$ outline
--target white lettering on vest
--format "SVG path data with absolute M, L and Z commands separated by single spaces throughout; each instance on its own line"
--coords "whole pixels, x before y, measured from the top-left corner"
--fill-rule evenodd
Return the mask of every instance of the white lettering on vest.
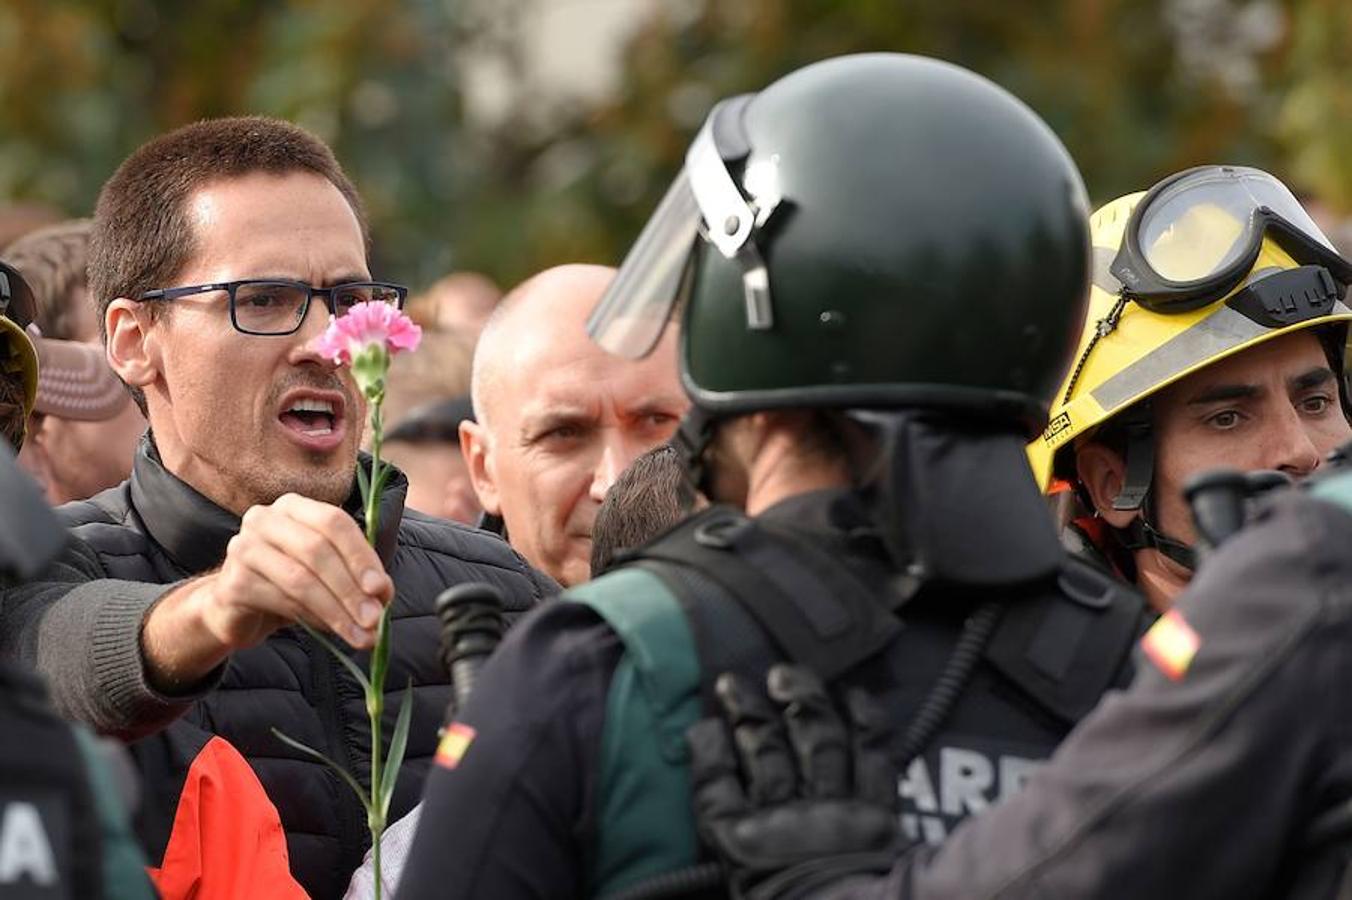
M 903 833 L 911 840 L 922 840 L 931 845 L 941 844 L 951 829 L 966 815 L 978 813 L 1016 793 L 1043 762 L 1016 756 L 989 754 L 967 748 L 943 747 L 938 750 L 937 781 L 931 774 L 924 756 L 913 759 L 903 776 L 898 779 L 898 793 L 902 808 L 900 822 Z
M 994 781 L 994 768 L 989 760 L 979 752 L 945 747 L 940 754 L 940 782 L 943 813 L 950 815 L 975 814 L 985 810 L 990 805 L 983 793 L 990 789 Z
M 10 802 L 5 807 L 3 817 L 0 821 L 0 884 L 14 884 L 26 875 L 38 886 L 51 886 L 57 882 L 57 874 L 50 841 L 37 808 L 32 803 Z

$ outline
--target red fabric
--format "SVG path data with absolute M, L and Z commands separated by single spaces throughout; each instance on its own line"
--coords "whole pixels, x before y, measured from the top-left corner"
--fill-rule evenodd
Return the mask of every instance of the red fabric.
M 308 896 L 290 874 L 285 836 L 277 812 L 248 763 L 229 742 L 214 736 L 193 759 L 175 812 L 172 831 L 159 868 L 147 867 L 151 878 L 164 900 L 229 900 L 258 897 L 308 900 Z
M 1134 574 L 1128 568 L 1128 560 L 1123 560 L 1124 552 L 1110 534 L 1110 526 L 1102 519 L 1096 516 L 1086 516 L 1073 519 L 1072 524 L 1097 551 L 1111 568 L 1116 576 L 1129 583 L 1135 584 Z

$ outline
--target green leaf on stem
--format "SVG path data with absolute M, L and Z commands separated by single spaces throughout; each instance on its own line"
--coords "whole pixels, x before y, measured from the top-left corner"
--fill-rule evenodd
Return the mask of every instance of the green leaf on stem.
M 365 501 L 370 495 L 370 481 L 364 467 L 360 463 L 357 467 L 357 477 L 361 498 Z
M 382 781 L 378 793 L 380 809 L 383 817 L 387 815 L 398 775 L 405 753 L 412 712 L 412 684 L 410 679 L 403 694 L 397 720 L 392 736 L 389 752 L 382 775 Z
M 371 690 L 371 682 L 354 660 L 307 623 L 300 620 L 299 624 L 304 628 L 306 632 L 318 642 L 341 663 L 345 666 L 367 693 Z
M 380 496 L 389 480 L 394 467 L 384 462 L 381 467 L 380 472 L 376 479 L 375 492 L 376 496 Z
M 365 808 L 369 811 L 372 805 L 371 800 L 367 793 L 351 774 L 347 772 L 328 756 L 290 737 L 273 727 L 271 730 L 275 736 L 289 746 L 322 761 L 337 773 L 352 789 L 357 795 Z
M 382 692 L 385 681 L 390 651 L 389 626 L 389 617 L 390 609 L 388 605 L 382 612 L 378 624 L 375 646 L 372 652 L 370 671 L 370 680 L 368 690 L 375 692 Z

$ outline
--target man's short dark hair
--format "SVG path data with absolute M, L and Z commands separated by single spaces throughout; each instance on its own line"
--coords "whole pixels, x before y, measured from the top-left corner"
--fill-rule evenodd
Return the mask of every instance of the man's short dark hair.
M 595 577 L 610 567 L 618 553 L 642 546 L 685 518 L 694 508 L 698 497 L 686 474 L 676 451 L 669 445 L 661 445 L 639 456 L 616 480 L 607 493 L 594 522 L 592 533 L 591 576 Z
M 309 132 L 289 122 L 265 117 L 236 117 L 199 121 L 151 140 L 129 156 L 103 186 L 95 210 L 88 271 L 90 296 L 97 310 L 101 333 L 107 307 L 115 297 L 135 298 L 152 289 L 170 287 L 198 247 L 188 212 L 188 200 L 199 190 L 212 183 L 256 173 L 280 175 L 306 171 L 325 178 L 341 192 L 355 214 L 368 249 L 369 237 L 365 213 L 358 193 L 325 143 Z M 138 390 L 132 392 L 144 412 L 144 401 Z

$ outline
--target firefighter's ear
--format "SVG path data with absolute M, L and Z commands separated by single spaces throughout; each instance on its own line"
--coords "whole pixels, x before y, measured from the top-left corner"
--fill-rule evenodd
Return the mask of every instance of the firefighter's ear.
M 1126 464 L 1122 455 L 1104 444 L 1090 440 L 1076 450 L 1076 465 L 1078 478 L 1087 491 L 1098 515 L 1110 525 L 1116 528 L 1124 528 L 1140 514 L 1140 510 L 1118 510 L 1113 508 L 1113 501 L 1120 493 L 1125 478 Z

